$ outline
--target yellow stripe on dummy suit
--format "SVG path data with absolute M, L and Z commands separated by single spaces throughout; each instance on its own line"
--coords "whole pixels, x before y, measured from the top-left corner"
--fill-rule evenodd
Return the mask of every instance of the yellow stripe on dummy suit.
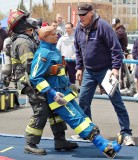
M 88 123 L 92 123 L 91 119 L 88 117 L 85 118 L 85 119 Z
M 0 99 L 1 103 L 1 110 L 5 110 L 5 104 L 6 106 L 5 101 L 5 95 L 1 95 L 1 101 Z
M 63 118 L 62 120 L 59 116 L 55 116 L 57 117 L 51 118 L 49 120 L 50 125 L 54 125 L 52 124 L 63 122 Z
M 83 131 L 88 127 L 89 127 L 90 124 L 86 121 L 83 122 L 73 130 L 78 134 L 79 134 Z
M 30 134 L 32 134 L 38 136 L 42 136 L 43 130 L 35 129 L 36 128 L 31 128 L 31 127 L 27 125 L 26 132 Z
M 49 86 L 48 82 L 44 80 L 45 81 L 40 82 L 36 87 L 40 93 L 44 88 L 45 88 Z
M 75 97 L 75 96 L 71 93 L 67 95 L 62 98 L 64 99 L 68 102 L 76 98 Z M 53 110 L 63 105 L 58 104 L 57 102 L 52 102 L 54 103 L 50 103 L 49 106 L 51 110 Z

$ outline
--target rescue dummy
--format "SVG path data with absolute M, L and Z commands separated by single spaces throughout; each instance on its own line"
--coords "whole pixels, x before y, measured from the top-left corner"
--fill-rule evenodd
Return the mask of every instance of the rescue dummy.
M 52 112 L 49 108 L 46 98 L 39 94 L 37 90 L 30 84 L 29 77 L 31 67 L 31 63 L 33 59 L 34 55 L 35 52 L 38 47 L 39 42 L 38 41 L 37 33 L 36 32 L 39 27 L 36 20 L 32 18 L 28 18 L 30 14 L 23 11 L 19 9 L 15 10 L 11 10 L 8 19 L 8 32 L 11 37 L 12 41 L 12 52 L 13 50 L 12 59 L 13 73 L 14 73 L 17 83 L 18 89 L 20 89 L 22 94 L 26 94 L 29 98 L 29 102 L 32 108 L 33 112 L 33 113 L 26 128 L 25 137 L 25 143 L 24 152 L 26 153 L 38 155 L 43 155 L 47 154 L 46 150 L 42 149 L 37 146 L 40 142 L 47 119 L 49 119 L 49 121 L 50 127 L 54 136 L 54 149 L 57 150 L 72 150 L 78 148 L 78 144 L 75 142 L 71 142 L 66 140 L 65 135 L 65 131 L 67 128 L 66 123 L 56 114 Z
M 52 110 L 60 116 L 81 138 L 84 138 L 89 140 L 102 152 L 109 158 L 114 158 L 116 155 L 120 150 L 122 146 L 122 135 L 119 134 L 116 141 L 110 141 L 104 138 L 100 133 L 99 127 L 95 125 L 84 113 L 80 107 L 76 102 L 74 99 L 77 97 L 77 93 L 72 90 L 72 86 L 68 79 L 69 78 L 65 76 L 65 69 L 63 63 L 62 65 L 62 60 L 61 53 L 56 49 L 57 37 L 56 33 L 53 27 L 51 26 L 47 26 L 38 30 L 38 32 L 40 40 L 40 46 L 38 50 L 36 52 L 33 59 L 31 69 L 31 73 L 30 80 L 32 84 L 43 96 L 47 98 L 49 105 L 50 109 Z

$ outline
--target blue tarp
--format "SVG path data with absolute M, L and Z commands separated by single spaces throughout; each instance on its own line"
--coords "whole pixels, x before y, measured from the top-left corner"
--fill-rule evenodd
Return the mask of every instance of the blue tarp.
M 1 20 L 0 21 L 2 28 L 6 28 L 8 25 L 7 20 L 9 19 L 7 17 Z

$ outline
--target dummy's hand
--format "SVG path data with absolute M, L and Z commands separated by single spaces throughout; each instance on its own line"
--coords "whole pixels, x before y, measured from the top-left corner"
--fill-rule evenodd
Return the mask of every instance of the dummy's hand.
M 116 78 L 117 79 L 119 79 L 119 70 L 117 69 L 112 69 L 110 76 L 114 75 Z
M 78 97 L 78 92 L 79 88 L 74 84 L 72 84 L 68 87 L 71 88 L 77 95 Z
M 55 96 L 54 99 L 58 104 L 62 105 L 66 105 L 67 103 L 67 101 L 63 99 L 64 95 L 62 93 L 58 92 L 57 91 Z

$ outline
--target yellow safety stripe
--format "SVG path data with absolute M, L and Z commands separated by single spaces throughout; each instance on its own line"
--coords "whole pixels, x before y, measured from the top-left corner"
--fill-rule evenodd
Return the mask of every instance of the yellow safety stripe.
M 91 119 L 88 117 L 85 118 L 85 119 L 88 123 L 92 123 Z
M 53 102 L 49 104 L 51 110 L 53 110 L 60 107 L 61 106 L 63 106 L 57 103 L 58 102 Z M 67 95 L 62 98 L 64 99 L 68 102 L 76 98 L 75 97 L 72 93 L 71 93 Z
M 45 80 L 41 82 L 35 87 L 38 89 L 39 93 L 40 92 L 45 88 L 49 86 L 49 83 Z
M 1 110 L 5 110 L 6 105 L 5 102 L 5 95 L 1 95 Z
M 49 120 L 50 125 L 54 125 L 52 124 L 63 122 L 63 118 L 62 120 L 59 116 L 55 116 L 57 117 L 51 118 Z
M 42 136 L 43 130 L 35 129 L 36 128 L 31 128 L 31 127 L 27 125 L 26 132 L 30 134 L 38 136 Z
M 88 127 L 89 127 L 90 124 L 86 121 L 83 122 L 73 130 L 78 134 L 79 134 L 83 131 Z
M 24 77 L 23 75 L 20 79 L 21 82 L 27 82 L 25 75 Z
M 20 64 L 21 63 L 18 59 L 12 58 L 11 57 L 12 64 Z
M 20 58 L 20 60 L 22 64 L 28 59 L 33 59 L 34 56 L 32 52 L 30 52 L 23 54 Z
M 78 95 L 76 92 L 72 91 L 73 94 L 77 99 Z
M 65 68 L 61 68 L 60 71 L 60 73 L 56 76 L 61 76 L 65 75 Z
M 10 93 L 10 108 L 14 108 L 14 93 Z

